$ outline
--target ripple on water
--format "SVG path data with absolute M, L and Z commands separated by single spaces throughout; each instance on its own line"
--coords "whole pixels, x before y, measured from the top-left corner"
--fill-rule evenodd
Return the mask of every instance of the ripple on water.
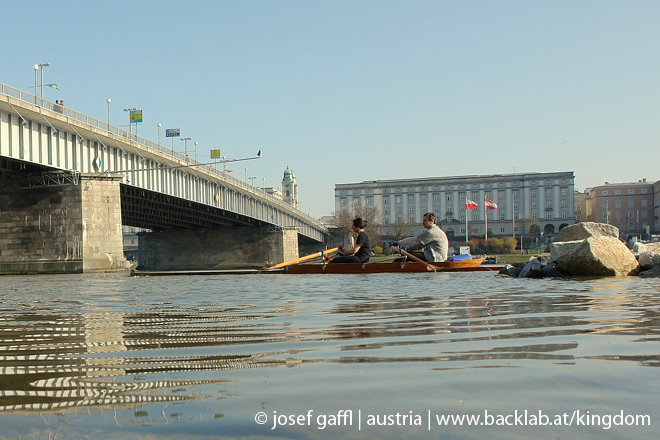
M 573 386 L 563 391 L 575 399 L 579 391 L 592 400 L 599 401 L 597 388 L 610 384 L 615 371 L 623 365 L 644 380 L 640 367 L 658 366 L 657 344 L 660 330 L 658 285 L 647 279 L 623 278 L 568 280 L 522 280 L 496 277 L 489 273 L 464 274 L 278 275 L 131 278 L 123 275 L 0 277 L 0 373 L 0 411 L 60 411 L 70 408 L 121 408 L 197 401 L 208 390 L 243 390 L 242 402 L 250 402 L 249 392 L 277 400 L 293 392 L 300 401 L 313 401 L 321 391 L 333 397 L 328 402 L 351 402 L 366 406 L 384 390 L 405 394 L 409 406 L 428 399 L 429 377 L 456 395 L 460 383 L 473 396 L 479 395 L 474 387 L 495 387 L 506 402 L 513 399 L 510 386 L 518 379 L 532 400 L 548 395 L 559 396 L 542 390 L 550 377 L 561 377 Z M 246 379 L 277 376 L 276 384 L 251 383 Z M 640 383 L 620 387 L 623 394 L 632 393 Z M 595 365 L 602 371 L 588 381 Z M 481 405 L 498 404 L 481 396 Z M 354 390 L 363 390 L 362 398 L 354 396 Z

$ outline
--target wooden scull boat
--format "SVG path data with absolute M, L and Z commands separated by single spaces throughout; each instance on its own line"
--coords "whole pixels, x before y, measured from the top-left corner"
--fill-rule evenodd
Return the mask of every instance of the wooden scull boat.
M 190 275 L 236 275 L 259 274 L 360 274 L 383 273 L 434 273 L 427 266 L 414 261 L 398 262 L 385 261 L 361 264 L 357 263 L 326 264 L 320 263 L 314 263 L 296 264 L 271 270 L 257 269 L 215 270 L 196 270 L 162 271 L 136 270 L 132 271 L 131 276 L 157 276 Z M 436 268 L 435 273 L 452 272 L 498 271 L 502 268 L 503 264 L 482 264 L 486 259 L 473 259 L 473 260 L 439 262 L 432 263 Z
M 353 263 L 327 264 L 320 263 L 310 264 L 297 264 L 288 266 L 284 268 L 284 273 L 295 274 L 322 274 L 326 273 L 341 274 L 378 273 L 428 273 L 430 269 L 426 265 L 413 261 L 407 261 L 405 262 L 393 262 Z M 431 263 L 437 268 L 434 272 L 458 272 L 481 271 L 499 271 L 503 265 L 481 265 L 486 259 L 471 259 L 471 260 L 436 262 Z
M 261 269 L 215 269 L 164 271 L 142 270 L 135 270 L 131 272 L 132 276 L 192 275 L 213 275 L 278 274 L 359 274 L 382 273 L 410 273 L 443 272 L 499 271 L 504 265 L 490 264 L 483 265 L 485 258 L 470 259 L 470 257 L 450 260 L 443 262 L 426 262 L 405 251 L 401 250 L 401 254 L 412 260 L 392 261 L 401 257 L 367 263 L 340 263 L 328 264 L 329 254 L 336 252 L 339 248 L 328 250 L 319 252 Z M 315 258 L 322 258 L 322 263 L 309 263 L 308 261 Z

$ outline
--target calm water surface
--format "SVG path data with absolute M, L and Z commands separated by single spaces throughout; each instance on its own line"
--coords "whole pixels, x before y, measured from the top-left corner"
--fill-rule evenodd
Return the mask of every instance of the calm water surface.
M 437 439 L 530 438 L 557 439 L 657 439 L 660 423 L 660 282 L 632 277 L 571 280 L 521 280 L 495 277 L 491 272 L 466 274 L 272 275 L 130 278 L 126 274 L 0 277 L 0 439 L 182 439 L 261 438 L 313 439 L 352 438 L 368 439 L 429 438 Z M 448 415 L 480 417 L 475 426 L 439 423 Z

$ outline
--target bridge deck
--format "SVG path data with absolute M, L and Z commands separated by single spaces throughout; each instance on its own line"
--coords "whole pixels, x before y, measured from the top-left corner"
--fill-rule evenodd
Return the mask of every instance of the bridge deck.
M 121 182 L 123 224 L 150 229 L 210 227 L 216 225 L 269 225 L 273 227 L 294 227 L 299 229 L 299 234 L 323 242 L 329 231 L 322 223 L 281 200 L 222 171 L 119 128 L 22 91 L 0 83 L 0 173 L 52 170 L 69 170 L 89 174 L 121 173 L 124 177 Z

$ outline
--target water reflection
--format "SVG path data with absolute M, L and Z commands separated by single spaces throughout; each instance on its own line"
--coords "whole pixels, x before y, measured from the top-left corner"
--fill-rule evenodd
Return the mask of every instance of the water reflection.
M 296 364 L 290 360 L 270 359 L 281 352 L 264 352 L 224 355 L 174 356 L 175 349 L 253 343 L 267 343 L 282 339 L 286 335 L 272 335 L 262 329 L 257 332 L 242 323 L 261 318 L 248 315 L 225 315 L 223 309 L 213 309 L 202 312 L 172 312 L 165 310 L 159 313 L 77 313 L 73 309 L 67 314 L 40 314 L 35 311 L 6 314 L 0 322 L 0 401 L 0 411 L 33 410 L 45 410 L 98 405 L 118 405 L 181 401 L 198 398 L 195 394 L 181 393 L 181 388 L 212 383 L 227 383 L 233 380 L 189 380 L 151 381 L 143 379 L 148 375 L 159 373 L 214 371 L 269 367 Z M 161 356 L 137 357 L 116 354 L 136 352 L 155 349 Z M 161 395 L 153 394 L 159 390 L 169 390 L 178 394 Z
M 633 279 L 551 280 L 501 280 L 489 274 L 399 276 L 295 276 L 132 279 L 118 276 L 78 277 L 15 277 L 0 279 L 0 337 L 0 412 L 37 411 L 66 411 L 66 417 L 79 416 L 82 408 L 135 408 L 135 423 L 167 423 L 177 420 L 176 412 L 149 418 L 141 409 L 144 405 L 176 403 L 208 398 L 204 390 L 213 384 L 231 388 L 240 380 L 239 370 L 264 369 L 265 376 L 272 368 L 310 366 L 301 386 L 318 387 L 314 373 L 332 365 L 384 364 L 406 371 L 413 365 L 426 364 L 431 371 L 525 368 L 531 361 L 540 371 L 553 365 L 575 365 L 581 360 L 628 362 L 642 367 L 660 365 L 654 342 L 658 343 L 660 327 L 658 287 L 647 281 Z M 338 290 L 338 282 L 352 287 Z

